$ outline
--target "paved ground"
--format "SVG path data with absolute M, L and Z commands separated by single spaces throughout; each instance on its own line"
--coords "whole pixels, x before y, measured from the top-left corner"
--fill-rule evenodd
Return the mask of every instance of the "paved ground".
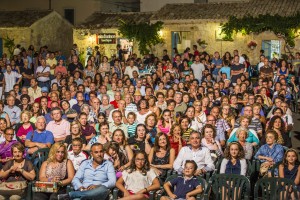
M 300 154 L 300 114 L 294 114 L 293 117 L 294 123 L 294 127 L 292 135 L 292 142 L 293 148 L 297 150 Z

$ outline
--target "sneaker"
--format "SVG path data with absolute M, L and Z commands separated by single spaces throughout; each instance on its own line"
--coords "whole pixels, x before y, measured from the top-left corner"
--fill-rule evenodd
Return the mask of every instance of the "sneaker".
M 58 200 L 71 200 L 70 196 L 68 195 L 70 194 L 59 194 L 58 196 Z

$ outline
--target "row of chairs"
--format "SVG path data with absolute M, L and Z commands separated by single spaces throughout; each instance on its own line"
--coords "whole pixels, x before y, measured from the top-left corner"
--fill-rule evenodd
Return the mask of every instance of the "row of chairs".
M 251 199 L 252 197 L 255 199 L 287 199 L 291 192 L 294 191 L 295 196 L 297 193 L 297 188 L 291 180 L 274 177 L 270 178 L 264 178 L 258 179 L 259 175 L 260 163 L 258 160 L 247 160 L 247 167 L 248 165 L 246 176 L 226 174 L 219 174 L 222 161 L 222 157 L 216 164 L 216 169 L 214 172 L 205 174 L 197 177 L 203 188 L 204 192 L 200 195 L 197 196 L 197 199 L 203 199 L 207 200 L 212 198 L 217 199 L 234 199 Z M 48 148 L 40 149 L 32 155 L 31 160 L 34 164 L 34 168 L 36 172 L 36 180 L 39 180 L 39 170 L 43 162 L 47 160 L 49 152 Z M 150 199 L 160 199 L 161 196 L 166 195 L 161 182 L 161 190 L 150 193 Z M 167 173 L 167 177 L 166 182 L 167 182 L 179 176 L 176 172 L 169 170 Z M 28 190 L 26 199 L 32 199 L 32 189 L 33 182 L 30 182 L 28 186 Z M 112 192 L 113 199 L 117 199 L 120 191 L 115 187 Z M 272 176 L 275 176 L 275 169 L 278 168 L 278 164 L 272 168 L 271 172 Z M 68 186 L 67 191 L 73 190 Z

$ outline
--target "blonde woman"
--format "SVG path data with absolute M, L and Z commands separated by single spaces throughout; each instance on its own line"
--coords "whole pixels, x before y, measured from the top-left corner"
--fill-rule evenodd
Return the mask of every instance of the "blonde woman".
M 66 192 L 66 186 L 71 183 L 72 180 L 75 174 L 75 171 L 73 165 L 71 161 L 67 159 L 67 151 L 66 146 L 62 143 L 55 143 L 51 148 L 48 157 L 48 159 L 44 162 L 43 163 L 39 172 L 39 181 L 48 182 L 55 182 L 59 185 L 59 190 L 55 193 L 49 193 L 37 192 L 33 194 L 33 200 L 52 200 L 57 199 L 58 194 L 65 194 Z
M 30 111 L 24 110 L 23 110 L 20 115 L 21 121 L 20 123 L 16 124 L 15 131 L 17 137 L 19 141 L 21 141 L 24 145 L 26 137 L 28 133 L 35 130 L 35 126 L 31 121 L 30 123 L 31 116 L 32 118 L 32 113 Z

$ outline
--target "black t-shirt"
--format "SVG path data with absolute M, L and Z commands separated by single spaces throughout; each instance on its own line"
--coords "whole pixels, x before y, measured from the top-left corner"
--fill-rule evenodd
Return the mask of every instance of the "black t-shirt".
M 145 151 L 145 143 L 144 139 L 143 141 L 140 141 L 136 140 L 135 136 L 131 137 L 128 139 L 128 143 L 129 145 L 133 145 L 136 147 L 132 150 L 135 152 L 136 151 Z
M 68 148 L 70 144 L 71 146 L 72 142 L 72 135 L 68 135 L 65 140 L 65 143 L 67 143 Z M 87 144 L 87 142 L 85 136 L 81 135 L 80 134 L 80 138 L 82 139 L 83 144 Z M 69 150 L 71 150 L 70 148 Z
M 33 74 L 32 69 L 21 67 L 20 72 L 22 75 L 24 74 L 23 73 L 27 75 L 32 75 Z M 23 79 L 22 77 L 23 82 L 23 86 L 30 87 L 30 79 L 28 79 L 23 76 Z
M 231 67 L 231 70 L 234 71 L 240 71 L 240 70 L 245 68 L 243 64 L 235 65 L 234 63 Z M 237 75 L 232 75 L 232 81 L 231 79 L 232 83 L 236 83 L 236 80 L 241 77 L 243 73 L 241 73 Z
M 82 64 L 79 62 L 77 64 L 73 63 L 70 63 L 68 66 L 68 72 L 69 70 L 72 75 L 76 69 L 83 70 L 84 69 Z

